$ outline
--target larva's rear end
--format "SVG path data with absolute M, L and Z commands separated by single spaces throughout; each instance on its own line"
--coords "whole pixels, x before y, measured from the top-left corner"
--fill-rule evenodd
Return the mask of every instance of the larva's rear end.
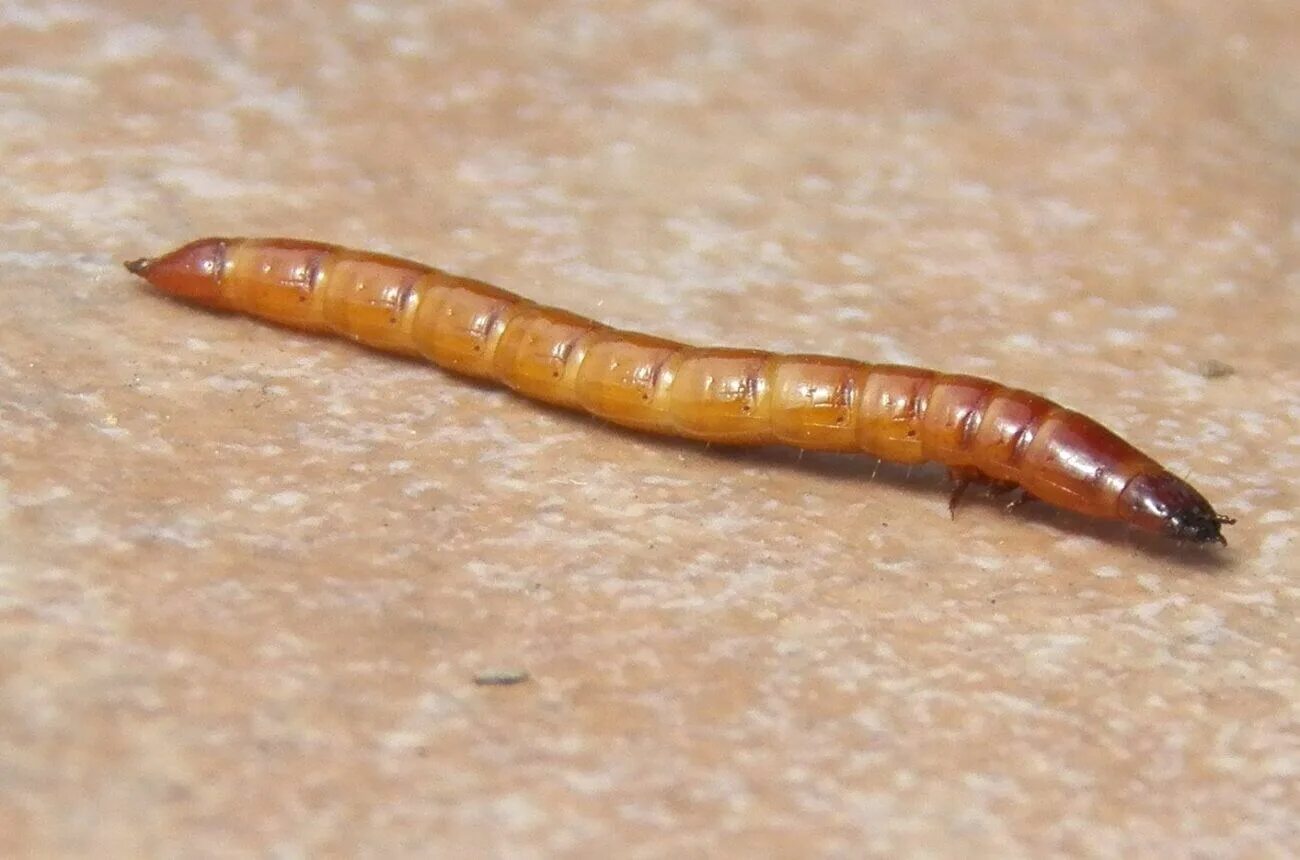
M 338 333 L 379 349 L 416 354 L 412 333 L 415 305 L 423 291 L 417 288 L 420 281 L 443 273 L 380 254 L 348 252 L 329 244 L 297 240 L 209 238 L 191 243 L 160 257 L 127 262 L 126 267 L 162 292 L 209 307 L 242 312 L 300 330 Z
M 228 241 L 220 239 L 203 239 L 188 244 L 161 257 L 139 259 L 125 263 L 127 270 L 143 278 L 156 288 L 170 295 L 209 307 L 224 309 L 233 309 L 223 293 L 222 285 L 227 256 Z
M 253 314 L 284 325 L 307 330 L 325 330 L 324 319 L 318 301 L 318 289 L 333 251 L 332 246 L 319 243 L 211 238 L 193 242 L 160 257 L 129 262 L 126 267 L 163 292 L 204 306 Z

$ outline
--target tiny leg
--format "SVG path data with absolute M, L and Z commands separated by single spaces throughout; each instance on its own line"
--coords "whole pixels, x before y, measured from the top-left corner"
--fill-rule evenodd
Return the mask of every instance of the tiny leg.
M 949 471 L 949 478 L 953 483 L 953 487 L 949 502 L 950 517 L 955 520 L 955 512 L 965 492 L 970 485 L 980 477 L 977 470 L 952 468 Z

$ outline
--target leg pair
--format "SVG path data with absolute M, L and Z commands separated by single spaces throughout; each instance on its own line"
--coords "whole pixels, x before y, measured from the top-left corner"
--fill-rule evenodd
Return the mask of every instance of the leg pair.
M 950 516 L 955 519 L 955 512 L 967 488 L 974 482 L 988 485 L 990 495 L 1002 495 L 1019 489 L 1019 485 L 1014 482 L 989 480 L 977 469 L 966 467 L 949 468 L 949 477 L 953 484 L 953 488 L 949 501 Z M 1034 499 L 1028 492 L 1021 489 L 1018 495 L 1005 506 L 1008 512 Z

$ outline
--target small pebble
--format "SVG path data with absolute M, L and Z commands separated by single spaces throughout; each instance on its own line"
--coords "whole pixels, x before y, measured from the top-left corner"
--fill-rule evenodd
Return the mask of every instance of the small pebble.
M 483 686 L 506 686 L 521 683 L 528 680 L 530 676 L 526 670 L 518 669 L 495 669 L 478 672 L 474 677 L 474 683 Z
M 1214 379 L 1226 377 L 1232 375 L 1236 372 L 1233 366 L 1215 359 L 1205 359 L 1198 362 L 1196 366 L 1196 371 L 1205 378 L 1210 379 Z

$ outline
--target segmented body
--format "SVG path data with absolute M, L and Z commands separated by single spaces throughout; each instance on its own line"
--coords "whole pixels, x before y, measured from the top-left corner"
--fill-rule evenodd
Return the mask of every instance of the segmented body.
M 862 453 L 903 464 L 935 461 L 947 465 L 961 481 L 974 478 L 1021 487 L 1035 498 L 1090 516 L 1128 520 L 1145 528 L 1195 540 L 1222 540 L 1217 525 L 1223 521 L 1195 491 L 1099 423 L 1037 395 L 976 377 L 817 355 L 787 355 L 757 350 L 691 346 L 668 339 L 615 329 L 570 312 L 538 304 L 492 285 L 393 257 L 300 240 L 205 239 L 158 258 L 131 262 L 127 267 L 164 291 L 213 307 L 242 312 L 306 331 L 337 333 L 377 349 L 423 357 L 448 370 L 500 383 L 527 397 L 586 412 L 621 426 L 729 445 L 785 444 L 809 450 Z

